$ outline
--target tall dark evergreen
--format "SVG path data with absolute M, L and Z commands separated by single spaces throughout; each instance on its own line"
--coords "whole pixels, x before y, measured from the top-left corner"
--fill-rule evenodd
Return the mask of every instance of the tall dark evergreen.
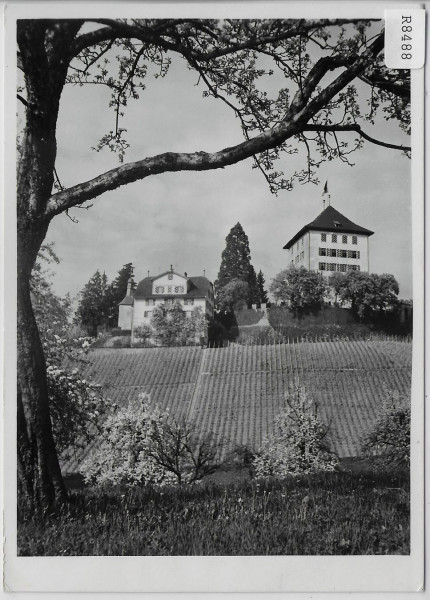
M 257 276 L 257 284 L 259 299 L 259 304 L 267 304 L 269 300 L 267 292 L 265 288 L 265 280 L 262 271 L 260 270 Z
M 105 273 L 101 274 L 98 269 L 80 293 L 80 298 L 77 313 L 78 320 L 86 329 L 89 335 L 96 336 L 99 328 L 107 325 L 107 309 L 106 294 L 108 285 Z
M 134 268 L 132 263 L 126 263 L 118 272 L 117 276 L 108 287 L 106 294 L 107 315 L 108 327 L 116 327 L 118 323 L 118 319 L 119 303 L 123 300 L 126 295 L 128 281 L 133 275 Z
M 230 231 L 226 238 L 226 247 L 222 253 L 220 269 L 217 280 L 215 282 L 215 290 L 219 291 L 233 281 L 242 281 L 248 283 L 248 294 L 246 300 L 247 304 L 258 303 L 258 291 L 256 274 L 251 262 L 251 258 L 248 238 L 239 221 Z

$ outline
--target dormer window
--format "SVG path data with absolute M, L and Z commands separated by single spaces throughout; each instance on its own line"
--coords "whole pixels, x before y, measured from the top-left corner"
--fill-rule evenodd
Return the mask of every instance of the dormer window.
M 336 228 L 340 228 L 341 224 L 340 222 L 336 221 L 334 221 L 334 227 Z

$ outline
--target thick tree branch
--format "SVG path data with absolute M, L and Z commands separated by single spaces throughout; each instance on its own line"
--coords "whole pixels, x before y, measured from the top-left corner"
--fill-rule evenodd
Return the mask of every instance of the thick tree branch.
M 331 99 L 368 66 L 369 62 L 379 53 L 383 46 L 384 37 L 382 33 L 361 56 L 318 95 L 299 111 L 294 106 L 287 110 L 284 120 L 252 139 L 214 153 L 201 152 L 187 153 L 167 153 L 130 163 L 111 170 L 93 179 L 53 195 L 48 202 L 44 215 L 47 220 L 67 209 L 97 197 L 107 191 L 114 190 L 122 185 L 146 178 L 150 175 L 180 171 L 202 171 L 220 168 L 233 164 L 281 144 L 291 137 L 303 131 L 310 119 L 318 113 Z
M 341 132 L 343 131 L 348 132 L 352 131 L 358 133 L 362 137 L 372 143 L 381 146 L 391 149 L 394 149 L 404 151 L 411 151 L 411 147 L 402 145 L 391 144 L 374 138 L 365 133 L 358 124 L 344 125 L 332 125 L 323 125 L 305 126 L 302 131 L 325 132 Z

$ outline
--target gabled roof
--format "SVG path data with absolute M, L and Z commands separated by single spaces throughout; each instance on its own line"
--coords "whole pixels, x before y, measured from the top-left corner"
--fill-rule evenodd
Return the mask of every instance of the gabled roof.
M 188 293 L 182 294 L 152 294 L 153 281 L 158 279 L 164 274 L 153 277 L 147 277 L 140 281 L 134 293 L 134 299 L 152 299 L 161 298 L 159 296 L 177 298 L 202 298 L 206 297 L 208 289 L 212 286 L 211 282 L 205 277 L 201 276 L 193 277 L 186 277 L 189 289 Z M 172 272 L 169 271 L 163 274 Z
M 152 277 L 152 280 L 155 280 L 160 278 L 168 274 L 173 274 L 178 276 L 182 278 L 183 279 L 187 279 L 187 276 L 183 276 L 185 275 L 172 270 L 170 270 L 163 272 L 156 276 Z
M 283 248 L 286 249 L 290 249 L 299 238 L 308 231 L 321 231 L 345 233 L 355 233 L 370 236 L 375 232 L 369 230 L 354 223 L 331 206 L 329 206 L 319 214 L 314 221 L 306 225 L 292 238 L 291 238 Z

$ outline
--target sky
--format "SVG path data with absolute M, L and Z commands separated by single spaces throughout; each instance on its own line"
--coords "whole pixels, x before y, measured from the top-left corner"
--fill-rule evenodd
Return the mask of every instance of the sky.
M 69 213 L 80 222 L 75 223 L 64 214 L 55 217 L 49 228 L 46 241 L 52 242 L 61 262 L 55 266 L 54 289 L 60 295 L 78 293 L 98 268 L 106 273 L 110 281 L 124 264 L 133 262 L 137 282 L 149 274 L 155 275 L 170 268 L 196 276 L 205 274 L 212 281 L 216 280 L 227 233 L 239 221 L 249 239 L 252 263 L 257 273 L 261 269 L 268 284 L 277 273 L 288 266 L 288 258 L 283 246 L 302 226 L 311 221 L 323 210 L 322 193 L 325 180 L 328 184 L 332 206 L 352 221 L 375 232 L 370 239 L 370 272 L 394 274 L 400 285 L 400 298 L 412 298 L 412 288 L 410 162 L 401 152 L 366 143 L 364 148 L 352 155 L 353 168 L 336 160 L 324 163 L 318 171 L 319 185 L 296 183 L 292 191 L 282 191 L 276 196 L 272 195 L 262 174 L 253 168 L 250 160 L 222 169 L 200 173 L 189 172 L 157 175 L 104 194 L 95 200 L 90 210 L 74 209 Z M 197 77 L 176 59 L 164 79 L 150 80 L 140 99 L 129 104 L 124 121 L 131 147 L 124 158 L 126 162 L 168 151 L 192 152 L 197 150 L 214 151 L 243 141 L 238 121 L 226 106 L 212 98 L 202 98 L 203 87 L 196 87 Z M 107 150 L 96 152 L 91 149 L 105 133 L 114 128 L 114 115 L 108 107 L 109 95 L 101 86 L 67 86 L 63 94 L 58 127 L 58 148 L 57 171 L 63 185 L 67 187 L 89 179 L 119 165 L 117 156 Z M 395 143 L 404 143 L 404 136 L 398 127 L 382 123 L 363 127 L 371 136 Z M 284 155 L 277 167 L 288 176 L 305 166 L 298 156 Z

